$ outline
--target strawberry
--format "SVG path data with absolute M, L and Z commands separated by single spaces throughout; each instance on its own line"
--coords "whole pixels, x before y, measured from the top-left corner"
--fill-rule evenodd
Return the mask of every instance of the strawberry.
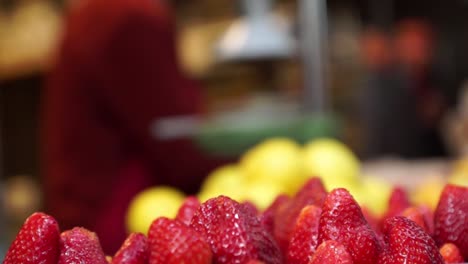
M 277 212 L 274 220 L 275 224 L 273 233 L 283 253 L 286 254 L 293 229 L 297 219 L 304 206 L 311 205 L 321 206 L 326 195 L 326 191 L 321 180 L 315 177 L 308 180 L 303 186 L 289 202 L 280 208 Z
M 60 257 L 58 263 L 59 264 L 81 263 L 88 264 L 106 264 L 108 263 L 102 249 L 98 238 L 96 234 L 84 228 L 78 227 L 63 232 L 60 236 Z
M 259 214 L 260 216 L 260 212 L 258 208 L 253 202 L 249 201 L 244 201 L 240 204 L 244 204 L 243 205 L 246 209 L 251 210 L 252 213 L 258 216 Z
M 294 228 L 292 234 L 291 239 L 287 253 L 287 263 L 294 264 L 307 264 L 311 260 L 312 256 L 316 249 L 317 245 L 318 234 L 319 220 L 321 212 L 320 208 L 314 205 L 309 205 L 303 208 L 297 220 Z
M 332 240 L 329 240 L 322 243 L 317 249 L 315 253 L 309 263 L 310 264 L 338 264 L 336 263 L 345 264 L 353 264 L 353 260 L 351 256 L 347 250 L 345 246 L 336 241 Z
M 214 263 L 245 263 L 250 260 L 255 259 L 270 264 L 278 264 L 282 263 L 282 256 L 272 236 L 263 226 L 253 211 L 248 206 L 239 203 L 225 196 L 221 196 L 207 200 L 202 204 L 192 219 L 191 226 L 205 238 L 210 245 L 213 252 L 214 259 Z
M 250 260 L 245 264 L 266 264 L 264 262 L 257 260 Z
M 412 206 L 405 209 L 401 214 L 401 216 L 403 216 L 413 221 L 421 227 L 426 233 L 430 234 L 429 232 L 429 228 L 425 217 L 420 209 L 417 207 Z
M 426 264 L 444 264 L 444 260 L 440 254 L 434 240 L 418 225 L 414 222 L 403 216 L 396 216 L 385 220 L 383 228 L 384 238 L 387 244 L 386 250 L 381 254 L 378 264 L 396 264 L 403 263 Z
M 434 212 L 432 209 L 425 205 L 419 205 L 418 208 L 420 212 L 421 212 L 423 216 L 427 227 L 427 231 L 430 236 L 433 236 L 435 227 L 434 226 Z
M 369 209 L 364 206 L 362 206 L 361 209 L 362 212 L 364 217 L 369 224 L 373 231 L 378 235 L 380 234 L 379 219 L 377 216 L 372 213 Z
M 323 203 L 327 194 L 327 193 L 320 178 L 316 177 L 313 177 L 306 182 L 299 190 L 294 197 L 295 203 L 300 203 L 306 205 L 311 204 L 321 206 Z
M 399 186 L 396 186 L 392 191 L 391 195 L 389 199 L 389 207 L 388 212 L 390 212 L 390 217 L 392 217 L 402 212 L 406 208 L 411 206 L 411 202 L 410 202 L 408 194 L 404 188 Z
M 278 195 L 270 206 L 266 208 L 260 216 L 260 219 L 262 224 L 267 230 L 268 231 L 273 234 L 274 227 L 275 223 L 274 222 L 274 218 L 276 214 L 280 207 L 281 207 L 289 201 L 290 197 L 285 194 L 282 194 Z
M 465 259 L 468 259 L 468 188 L 466 187 L 459 186 L 448 184 L 445 187 L 441 195 L 436 209 L 434 215 L 435 228 L 434 237 L 438 245 L 440 246 L 446 243 L 453 243 L 459 248 L 462 255 Z
M 385 220 L 394 216 L 401 215 L 402 212 L 407 208 L 411 206 L 411 204 L 407 193 L 406 190 L 399 186 L 395 187 L 394 187 L 390 196 L 388 204 L 388 208 L 381 220 L 381 228 L 382 228 L 385 221 Z
M 465 261 L 464 260 L 458 248 L 455 244 L 451 243 L 445 243 L 439 250 L 439 251 L 443 258 L 446 264 L 457 263 L 462 263 Z
M 45 264 L 57 264 L 59 253 L 59 227 L 56 220 L 52 217 L 43 213 L 37 212 L 28 217 L 11 245 L 6 254 L 3 264 L 34 264 L 38 263 Z
M 149 260 L 149 264 L 176 264 L 181 263 L 204 264 L 212 264 L 212 253 L 208 243 L 197 233 L 192 228 L 177 220 L 170 219 L 165 217 L 160 217 L 152 222 L 149 230 L 148 239 L 150 255 Z
M 180 207 L 176 216 L 176 219 L 182 222 L 187 225 L 189 225 L 192 217 L 200 205 L 200 202 L 197 197 L 193 196 L 190 196 L 185 199 L 183 203 Z
M 334 240 L 344 245 L 350 254 L 352 258 L 356 263 L 367 264 L 371 264 L 376 263 L 381 249 L 376 235 L 365 219 L 358 204 L 347 190 L 342 188 L 337 188 L 330 192 L 327 196 L 323 205 L 319 223 L 319 230 L 318 243 L 320 244 L 328 240 Z
M 111 264 L 144 264 L 148 262 L 149 251 L 148 248 L 147 240 L 146 236 L 140 233 L 131 233 L 128 237 L 112 259 Z
M 367 208 L 363 206 L 361 209 L 362 212 L 364 217 L 368 223 L 369 225 L 376 235 L 378 242 L 379 245 L 384 245 L 383 236 L 380 229 L 380 218 L 379 218 L 375 215 Z

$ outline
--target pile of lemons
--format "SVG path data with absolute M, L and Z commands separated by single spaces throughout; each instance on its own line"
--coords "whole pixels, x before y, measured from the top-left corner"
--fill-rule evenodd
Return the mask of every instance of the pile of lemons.
M 316 176 L 321 178 L 327 190 L 339 187 L 347 188 L 353 194 L 357 201 L 378 215 L 385 211 L 392 186 L 376 178 L 362 176 L 360 170 L 360 162 L 353 152 L 344 144 L 336 139 L 326 138 L 315 139 L 302 145 L 288 138 L 270 138 L 253 147 L 241 156 L 238 162 L 220 167 L 207 176 L 201 187 L 198 197 L 202 202 L 210 198 L 220 195 L 226 195 L 238 201 L 249 201 L 253 203 L 261 210 L 265 209 L 280 194 L 292 195 L 310 178 Z M 177 190 L 169 187 L 159 186 L 144 191 L 135 197 L 130 206 L 127 217 L 127 224 L 130 231 L 145 232 L 153 219 L 161 215 L 174 217 L 185 196 Z

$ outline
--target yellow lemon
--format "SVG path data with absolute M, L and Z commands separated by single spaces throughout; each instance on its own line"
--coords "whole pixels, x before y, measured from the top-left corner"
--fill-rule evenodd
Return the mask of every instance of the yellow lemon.
M 138 232 L 146 234 L 152 222 L 157 218 L 163 216 L 170 218 L 174 218 L 176 215 L 179 208 L 185 199 L 185 195 L 175 188 L 164 186 L 156 186 L 144 190 L 135 196 L 131 202 L 128 209 L 126 219 L 127 228 L 129 232 Z
M 458 160 L 454 163 L 452 172 L 449 176 L 447 180 L 448 183 L 464 186 L 468 186 L 468 159 L 467 157 L 463 157 Z
M 301 157 L 301 147 L 293 140 L 286 138 L 271 138 L 260 143 L 245 153 L 241 158 L 240 165 L 248 181 L 252 182 L 259 181 L 272 181 L 281 186 L 290 194 L 295 193 L 298 188 L 305 182 L 306 178 L 303 169 Z
M 280 194 L 284 193 L 285 189 L 273 181 L 254 181 L 246 185 L 245 194 L 244 199 L 250 201 L 257 206 L 258 209 L 262 211 L 266 209 L 276 198 Z
M 317 176 L 322 179 L 327 190 L 338 187 L 351 186 L 355 184 L 358 181 L 360 168 L 360 163 L 358 159 L 350 149 L 344 144 L 338 140 L 327 138 L 320 138 L 308 142 L 304 147 L 303 152 L 304 168 L 308 176 Z
M 440 196 L 445 185 L 444 180 L 440 177 L 428 176 L 428 179 L 424 181 L 421 185 L 417 186 L 411 194 L 411 198 L 413 202 L 420 205 L 424 205 L 428 206 L 432 209 L 435 209 L 438 203 Z
M 376 177 L 368 176 L 363 176 L 361 183 L 361 193 L 359 194 L 360 200 L 359 202 L 370 210 L 371 210 L 373 214 L 377 216 L 381 216 L 387 211 L 389 198 L 393 189 L 393 185 L 384 180 L 380 179 Z
M 246 182 L 245 177 L 241 170 L 238 166 L 234 164 L 230 164 L 218 168 L 208 175 L 204 181 L 197 197 L 203 202 L 211 198 L 216 197 L 220 195 L 224 195 L 238 201 L 242 200 L 244 198 L 245 186 Z
M 447 180 L 447 182 L 451 184 L 463 186 L 468 187 L 468 176 L 464 173 L 458 172 L 456 172 L 450 176 Z

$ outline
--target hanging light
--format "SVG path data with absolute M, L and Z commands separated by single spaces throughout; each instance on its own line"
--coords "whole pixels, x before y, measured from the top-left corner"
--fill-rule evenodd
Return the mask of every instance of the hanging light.
M 219 60 L 239 60 L 252 59 L 289 57 L 294 52 L 294 42 L 288 31 L 288 27 L 285 19 L 278 15 L 271 12 L 272 0 L 243 0 L 243 5 L 246 11 L 246 15 L 233 22 L 216 46 L 216 54 Z

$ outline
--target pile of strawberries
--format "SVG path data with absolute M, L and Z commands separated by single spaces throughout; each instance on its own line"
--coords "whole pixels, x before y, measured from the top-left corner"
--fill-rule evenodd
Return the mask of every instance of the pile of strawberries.
M 81 263 L 100 264 L 114 263 L 157 264 L 180 264 L 184 263 L 199 264 L 224 263 L 257 264 L 349 264 L 391 264 L 395 263 L 428 264 L 461 263 L 468 260 L 468 188 L 452 185 L 446 185 L 435 211 L 422 206 L 412 206 L 404 190 L 397 188 L 393 190 L 387 213 L 380 219 L 373 216 L 365 208 L 361 208 L 347 190 L 339 188 L 327 193 L 319 178 L 312 178 L 292 197 L 280 196 L 262 213 L 249 202 L 240 203 L 225 196 L 220 196 L 201 203 L 194 197 L 189 197 L 181 207 L 175 219 L 161 217 L 154 220 L 147 235 L 131 233 L 114 257 L 104 255 L 96 235 L 92 232 L 80 227 L 61 232 L 55 218 L 42 213 L 36 213 L 28 218 L 7 253 L 4 264 L 57 264 Z

